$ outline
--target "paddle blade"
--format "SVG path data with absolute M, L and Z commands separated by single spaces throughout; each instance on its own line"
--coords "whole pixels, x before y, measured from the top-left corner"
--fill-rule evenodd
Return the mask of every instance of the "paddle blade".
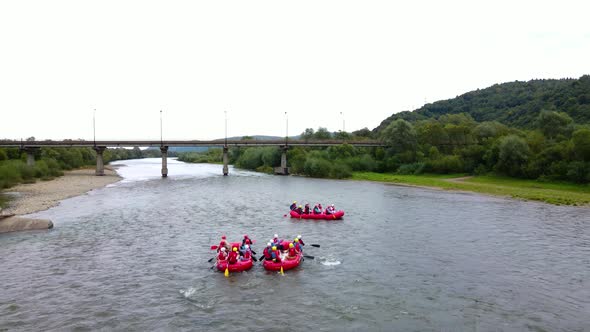
M 320 248 L 320 245 L 318 244 L 311 244 L 311 246 L 318 248 Z
M 219 249 L 218 248 L 218 246 L 216 245 L 212 245 L 210 249 L 213 250 Z
M 214 258 L 215 260 L 215 257 L 212 258 L 208 260 L 209 263 L 213 261 Z
M 311 259 L 312 259 L 316 258 L 314 256 L 304 255 L 303 257 Z
M 229 269 L 226 267 L 224 274 L 225 277 L 229 277 Z
M 281 275 L 284 275 L 283 267 L 281 265 L 280 271 Z

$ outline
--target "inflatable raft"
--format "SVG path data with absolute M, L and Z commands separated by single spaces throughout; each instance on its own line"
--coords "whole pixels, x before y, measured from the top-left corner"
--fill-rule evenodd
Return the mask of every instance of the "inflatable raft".
M 333 214 L 311 214 L 313 213 L 307 214 L 300 214 L 295 211 L 291 210 L 290 213 L 291 218 L 306 219 L 313 219 L 332 220 L 341 219 L 344 215 L 344 211 L 342 210 L 337 211 Z
M 228 264 L 227 260 L 221 261 L 218 260 L 216 266 L 217 264 L 217 269 L 222 272 L 224 272 L 227 266 L 230 273 L 236 272 L 240 272 L 248 270 L 253 267 L 253 261 L 251 258 L 247 260 L 242 260 L 238 259 L 238 262 L 234 264 Z
M 292 269 L 300 265 L 303 257 L 303 253 L 301 251 L 295 258 L 291 259 L 287 258 L 287 254 L 282 252 L 281 256 L 282 262 L 279 263 L 267 260 L 263 260 L 263 265 L 266 270 L 273 271 L 280 271 L 282 265 L 284 271 Z
M 253 267 L 253 262 L 252 258 L 246 260 L 242 260 L 239 257 L 238 260 L 235 264 L 228 264 L 228 260 L 217 260 L 216 266 L 219 271 L 224 272 L 227 266 L 229 273 L 236 272 L 240 272 L 248 270 Z M 241 244 L 237 242 L 235 242 L 230 244 L 232 251 L 234 247 L 239 248 Z

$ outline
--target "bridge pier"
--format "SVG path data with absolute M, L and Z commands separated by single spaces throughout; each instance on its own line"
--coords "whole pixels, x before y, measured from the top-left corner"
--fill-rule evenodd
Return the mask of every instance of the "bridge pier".
M 161 174 L 163 178 L 167 177 L 168 173 L 167 162 L 167 158 L 168 146 L 161 146 L 160 148 L 162 156 L 162 165 Z
M 100 146 L 92 148 L 96 151 L 96 168 L 95 175 L 98 176 L 104 176 L 104 166 L 103 153 L 106 148 L 107 147 L 101 146 Z
M 223 175 L 226 176 L 228 175 L 228 148 L 229 147 L 225 146 L 223 148 Z
M 35 164 L 35 157 L 34 155 L 37 150 L 41 148 L 35 147 L 25 147 L 21 149 L 21 150 L 27 153 L 27 165 L 31 167 L 33 167 Z
M 287 153 L 288 147 L 286 146 L 282 146 L 281 149 L 282 149 L 281 160 L 281 166 L 279 167 L 275 167 L 275 174 L 278 175 L 288 175 L 289 173 L 289 169 L 287 166 Z

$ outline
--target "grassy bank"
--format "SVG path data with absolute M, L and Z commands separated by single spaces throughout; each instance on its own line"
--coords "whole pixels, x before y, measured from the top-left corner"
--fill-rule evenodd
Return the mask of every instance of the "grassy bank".
M 358 180 L 376 181 L 438 188 L 448 190 L 461 190 L 493 195 L 505 196 L 522 199 L 540 201 L 557 205 L 586 205 L 590 203 L 590 186 L 558 182 L 542 182 L 534 180 L 526 180 L 495 176 L 487 176 L 465 177 L 459 174 L 443 175 L 403 175 L 366 172 L 354 172 L 352 179 Z

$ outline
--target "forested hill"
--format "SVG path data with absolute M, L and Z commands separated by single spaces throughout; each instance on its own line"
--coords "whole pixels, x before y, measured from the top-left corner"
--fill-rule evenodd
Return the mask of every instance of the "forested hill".
M 511 127 L 527 129 L 532 128 L 541 110 L 566 112 L 577 124 L 590 123 L 590 75 L 584 75 L 578 79 L 542 80 L 533 80 L 526 82 L 514 82 L 499 84 L 483 89 L 469 92 L 455 98 L 427 104 L 417 110 L 397 113 L 384 120 L 373 132 L 380 132 L 391 122 L 398 119 L 402 119 L 412 122 L 438 117 L 445 114 L 468 113 L 478 122 L 491 121 L 497 121 Z

